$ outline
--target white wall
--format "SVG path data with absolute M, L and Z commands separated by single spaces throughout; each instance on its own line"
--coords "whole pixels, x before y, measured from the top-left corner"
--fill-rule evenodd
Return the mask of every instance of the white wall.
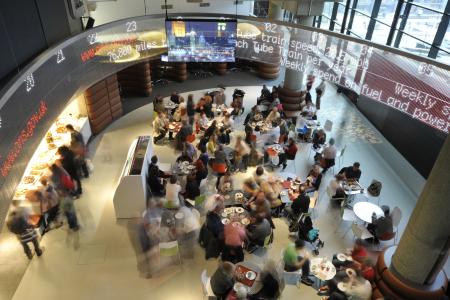
M 89 14 L 95 19 L 95 26 L 126 18 L 144 15 L 146 10 L 146 14 L 165 14 L 165 10 L 161 9 L 161 5 L 164 4 L 164 0 L 116 0 L 118 1 L 97 2 L 97 9 Z M 167 0 L 167 5 L 173 5 L 173 9 L 169 9 L 167 13 L 185 13 L 196 12 L 211 13 L 232 14 L 236 14 L 236 5 L 234 4 L 234 0 L 202 0 L 211 4 L 209 7 L 200 7 L 198 3 L 189 3 L 184 0 Z M 240 15 L 252 15 L 254 2 L 246 0 L 241 4 L 237 5 L 238 13 Z

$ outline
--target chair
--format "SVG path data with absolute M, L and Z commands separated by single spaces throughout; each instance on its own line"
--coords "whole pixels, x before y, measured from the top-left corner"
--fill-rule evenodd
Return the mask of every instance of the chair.
M 325 131 L 330 132 L 332 131 L 333 122 L 332 121 L 327 119 L 324 124 L 324 129 Z
M 178 257 L 179 263 L 181 267 L 182 260 L 181 259 L 179 246 L 177 241 L 172 241 L 170 242 L 163 242 L 159 243 L 159 251 L 160 257 L 174 257 L 174 256 Z
M 335 233 L 336 233 L 339 228 L 344 221 L 347 222 L 352 222 L 352 223 L 356 222 L 357 218 L 353 210 L 346 208 L 346 204 L 344 200 L 341 205 L 341 210 L 340 212 L 341 220 L 338 227 L 336 228 Z M 343 237 L 345 237 L 345 236 L 351 228 L 350 226 L 345 232 Z
M 332 202 L 341 201 L 341 202 L 345 201 L 345 198 L 344 197 L 334 198 L 332 197 L 334 196 L 330 186 L 329 184 L 326 189 L 326 192 L 329 198 L 330 202 Z
M 363 239 L 373 238 L 373 235 L 368 231 L 366 227 L 361 224 L 359 224 L 353 223 L 351 227 L 353 234 L 354 234 L 354 238 Z
M 210 277 L 207 276 L 207 271 L 205 270 L 203 270 L 201 274 L 202 289 L 203 291 L 204 298 L 209 299 L 216 299 L 216 298 L 212 290 L 210 282 Z
M 344 153 L 345 153 L 346 147 L 346 145 L 344 145 L 344 146 L 341 150 L 337 152 L 335 160 L 339 160 L 339 167 L 341 167 Z M 333 170 L 334 172 L 334 169 Z
M 395 245 L 397 241 L 398 231 L 398 227 L 402 217 L 402 213 L 400 209 L 398 207 L 394 207 L 391 213 L 391 216 L 393 224 L 395 234 L 394 241 L 394 245 Z
M 381 242 L 386 242 L 392 240 L 394 240 L 394 246 L 395 244 L 397 232 L 393 232 L 391 233 L 387 233 L 382 235 L 378 237 L 378 239 L 380 243 L 378 246 L 378 251 L 382 251 L 383 249 Z

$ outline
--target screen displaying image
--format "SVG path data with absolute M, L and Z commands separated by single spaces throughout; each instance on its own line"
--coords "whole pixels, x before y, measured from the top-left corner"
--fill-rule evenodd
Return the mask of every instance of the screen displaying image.
M 235 54 L 237 23 L 236 20 L 210 20 L 166 20 L 166 31 L 168 50 L 168 62 L 235 62 Z

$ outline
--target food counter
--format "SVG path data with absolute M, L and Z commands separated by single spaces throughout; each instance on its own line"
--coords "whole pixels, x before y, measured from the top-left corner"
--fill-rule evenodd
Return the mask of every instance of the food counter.
M 127 155 L 126 161 L 121 174 L 118 185 L 114 194 L 113 202 L 116 214 L 116 218 L 134 218 L 139 216 L 145 209 L 148 195 L 147 186 L 147 177 L 148 167 L 153 151 L 152 137 L 148 136 L 141 136 L 132 142 Z
M 91 132 L 88 118 L 83 116 L 75 117 L 70 114 L 64 116 L 60 116 L 47 132 L 45 138 L 42 140 L 28 164 L 21 181 L 17 188 L 12 201 L 20 201 L 19 205 L 22 206 L 29 207 L 35 216 L 41 214 L 40 206 L 40 202 L 32 202 L 27 199 L 27 194 L 40 187 L 40 178 L 49 172 L 47 167 L 55 161 L 57 156 L 56 152 L 59 147 L 64 145 L 69 146 L 71 138 L 65 127 L 68 124 L 72 124 L 82 135 L 86 143 L 91 136 Z

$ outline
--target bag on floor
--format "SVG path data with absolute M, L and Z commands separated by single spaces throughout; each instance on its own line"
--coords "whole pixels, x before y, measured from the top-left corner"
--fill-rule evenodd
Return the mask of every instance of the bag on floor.
M 382 187 L 382 183 L 379 181 L 375 180 L 374 179 L 368 188 L 367 191 L 370 195 L 374 197 L 378 197 L 380 195 Z

